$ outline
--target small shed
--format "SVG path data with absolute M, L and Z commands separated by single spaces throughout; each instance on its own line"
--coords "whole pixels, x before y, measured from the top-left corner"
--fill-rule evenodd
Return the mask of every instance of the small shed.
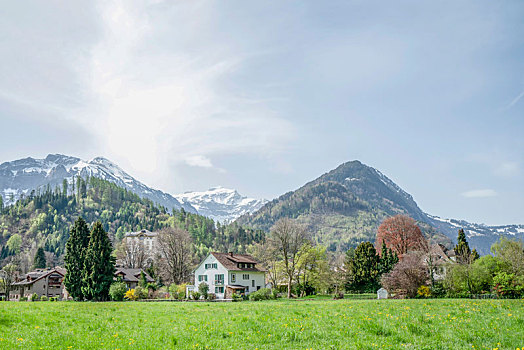
M 388 291 L 385 289 L 384 288 L 380 288 L 377 292 L 377 299 L 387 299 L 388 297 Z

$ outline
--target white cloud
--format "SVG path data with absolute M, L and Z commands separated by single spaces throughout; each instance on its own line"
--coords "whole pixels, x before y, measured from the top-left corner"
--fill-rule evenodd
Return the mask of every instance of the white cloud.
M 512 101 L 505 106 L 504 110 L 506 110 L 510 109 L 520 101 L 524 96 L 524 91 L 522 91 L 519 95 L 515 97 Z
M 125 160 L 140 175 L 147 177 L 159 172 L 167 172 L 171 164 L 176 163 L 212 168 L 223 173 L 224 169 L 215 168 L 211 160 L 216 155 L 250 154 L 271 157 L 277 155 L 286 148 L 295 133 L 295 128 L 260 101 L 272 96 L 249 98 L 249 93 L 238 96 L 224 87 L 229 75 L 242 69 L 242 63 L 251 56 L 237 51 L 233 48 L 215 47 L 199 43 L 197 50 L 187 50 L 187 36 L 196 41 L 209 30 L 211 12 L 200 2 L 165 3 L 162 11 L 150 4 L 138 1 L 133 4 L 121 1 L 103 2 L 99 3 L 104 27 L 103 39 L 91 50 L 91 70 L 86 77 L 95 105 L 86 110 L 88 125 L 93 125 L 94 120 L 99 127 L 103 148 L 109 150 L 110 156 L 119 161 Z M 172 32 L 166 37 L 165 28 L 172 28 L 172 23 L 180 23 L 179 27 L 191 32 Z M 178 7 L 174 12 L 170 7 Z
M 505 162 L 501 163 L 498 167 L 494 169 L 495 174 L 496 174 L 503 177 L 512 177 L 518 175 L 520 171 L 520 167 L 518 162 L 512 161 L 508 161 L 510 162 Z
M 491 189 L 478 189 L 476 190 L 472 190 L 461 193 L 462 196 L 468 198 L 480 198 L 493 197 L 498 195 L 498 194 L 495 190 Z
M 204 156 L 200 155 L 186 157 L 185 162 L 190 166 L 209 168 L 213 167 L 212 163 L 210 159 Z

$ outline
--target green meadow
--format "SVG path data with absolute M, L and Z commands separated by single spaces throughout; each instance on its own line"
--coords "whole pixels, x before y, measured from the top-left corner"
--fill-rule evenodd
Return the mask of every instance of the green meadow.
M 433 299 L 429 300 L 305 300 L 226 303 L 140 302 L 79 303 L 75 302 L 0 302 L 0 349 L 294 349 L 515 349 L 524 347 L 524 300 L 487 300 Z

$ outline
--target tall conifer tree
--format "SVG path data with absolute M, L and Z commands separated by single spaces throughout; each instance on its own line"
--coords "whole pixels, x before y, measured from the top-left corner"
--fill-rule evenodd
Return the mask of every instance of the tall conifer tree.
M 108 299 L 110 286 L 113 281 L 115 269 L 115 259 L 112 255 L 112 246 L 108 236 L 100 222 L 96 222 L 93 226 L 91 231 L 89 244 L 86 253 L 83 272 L 83 282 L 82 291 L 86 299 L 90 300 L 101 301 Z
M 89 241 L 89 229 L 86 222 L 82 218 L 78 218 L 74 224 L 70 231 L 70 236 L 66 244 L 66 253 L 64 258 L 65 264 L 66 274 L 64 278 L 64 285 L 72 298 L 76 300 L 83 300 L 84 296 L 82 291 L 83 279 L 83 273 L 85 256 Z
M 458 230 L 458 237 L 457 244 L 454 248 L 455 253 L 457 262 L 463 264 L 470 264 L 475 260 L 479 258 L 479 253 L 474 249 L 472 252 L 467 241 L 465 233 L 463 229 Z
M 44 249 L 41 247 L 40 246 L 37 250 L 37 252 L 34 258 L 34 268 L 41 269 L 45 268 L 46 266 L 46 261 Z

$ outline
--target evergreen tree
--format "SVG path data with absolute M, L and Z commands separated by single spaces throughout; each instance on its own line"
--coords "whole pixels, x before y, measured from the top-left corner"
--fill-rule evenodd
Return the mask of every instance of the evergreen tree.
M 390 272 L 397 263 L 398 263 L 399 259 L 396 253 L 391 249 L 387 248 L 386 244 L 383 241 L 381 250 L 382 254 L 380 258 L 380 272 L 381 276 L 382 274 Z
M 66 244 L 66 253 L 64 258 L 65 264 L 65 268 L 67 272 L 64 278 L 64 285 L 73 299 L 78 300 L 83 300 L 84 297 L 82 289 L 83 281 L 82 282 L 83 275 L 84 263 L 86 251 L 89 241 L 89 230 L 86 222 L 82 218 L 78 218 L 74 224 L 70 231 L 70 236 Z
M 380 258 L 376 251 L 376 250 L 372 243 L 368 242 L 363 242 L 351 253 L 352 258 L 345 263 L 351 277 L 351 282 L 346 285 L 346 289 L 364 292 L 375 292 L 380 286 L 379 282 L 380 274 Z
M 46 267 L 46 260 L 44 250 L 41 246 L 37 250 L 37 252 L 34 258 L 34 268 L 38 269 L 42 269 Z
M 461 264 L 471 264 L 474 260 L 478 259 L 479 255 L 477 251 L 475 250 L 472 252 L 466 239 L 465 233 L 463 229 L 458 230 L 458 236 L 457 245 L 453 248 L 456 256 L 456 261 Z
M 108 300 L 110 286 L 113 281 L 115 269 L 115 259 L 112 253 L 112 246 L 107 233 L 100 222 L 96 222 L 93 226 L 91 231 L 89 243 L 86 253 L 84 262 L 82 291 L 86 299 L 90 300 L 101 301 Z

